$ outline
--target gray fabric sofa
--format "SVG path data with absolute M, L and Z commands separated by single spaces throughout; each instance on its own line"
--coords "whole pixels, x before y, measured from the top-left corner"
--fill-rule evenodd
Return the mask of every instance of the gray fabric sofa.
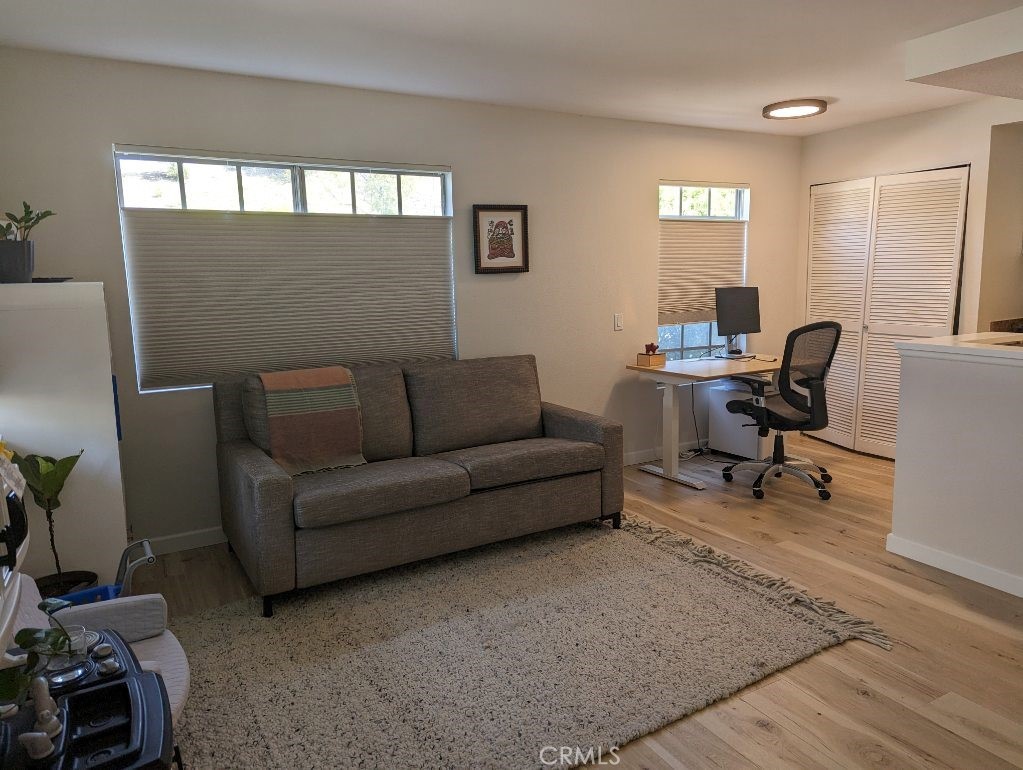
M 264 604 L 264 616 L 272 615 L 272 598 L 278 594 L 501 540 L 592 519 L 609 519 L 618 528 L 623 504 L 623 458 L 622 425 L 604 418 L 541 401 L 534 356 L 507 357 L 352 367 L 362 412 L 364 465 L 291 477 L 267 455 L 268 441 L 255 419 L 246 420 L 246 409 L 254 409 L 245 380 L 219 382 L 213 386 L 223 529 Z

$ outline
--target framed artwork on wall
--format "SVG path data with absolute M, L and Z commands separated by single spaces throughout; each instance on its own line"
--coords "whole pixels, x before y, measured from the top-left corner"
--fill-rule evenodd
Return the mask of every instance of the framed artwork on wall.
M 474 204 L 473 211 L 475 270 L 476 274 L 529 272 L 527 205 Z

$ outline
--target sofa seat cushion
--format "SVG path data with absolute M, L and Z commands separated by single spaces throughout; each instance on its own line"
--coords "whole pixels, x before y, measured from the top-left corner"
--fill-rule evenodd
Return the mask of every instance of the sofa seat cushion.
M 486 445 L 437 454 L 432 457 L 460 466 L 467 471 L 472 490 L 479 490 L 597 470 L 603 467 L 605 455 L 603 447 L 595 443 L 554 438 L 534 438 Z
M 323 527 L 451 501 L 470 494 L 468 473 L 459 466 L 437 459 L 412 457 L 369 463 L 359 466 L 294 476 L 294 514 L 296 525 L 301 528 Z

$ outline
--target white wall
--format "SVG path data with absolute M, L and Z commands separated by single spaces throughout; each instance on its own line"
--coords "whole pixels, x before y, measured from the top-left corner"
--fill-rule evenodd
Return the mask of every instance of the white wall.
M 971 163 L 965 238 L 961 300 L 960 332 L 978 331 L 982 258 L 984 247 L 984 223 L 992 125 L 1023 120 L 1023 101 L 990 97 L 955 106 L 862 125 L 804 138 L 802 145 L 798 250 L 799 256 L 797 296 L 805 303 L 809 186 L 813 184 Z
M 990 166 L 984 227 L 983 256 L 978 317 L 978 331 L 988 331 L 991 321 L 1023 318 L 1023 123 L 993 126 L 991 133 Z
M 121 554 L 126 544 L 125 511 L 110 375 L 111 351 L 102 285 L 78 282 L 46 285 L 14 284 L 0 285 L 0 425 L 7 443 L 17 452 L 63 458 L 84 450 L 59 497 L 61 505 L 53 514 L 56 547 L 63 571 L 82 570 L 97 572 L 101 584 L 113 582 Z M 27 491 L 25 495 L 31 541 L 22 571 L 37 578 L 56 572 L 44 513 Z
M 211 401 L 208 391 L 137 395 L 110 145 L 117 143 L 343 159 L 450 165 L 453 169 L 457 313 L 460 354 L 464 357 L 530 352 L 537 354 L 544 398 L 621 419 L 630 460 L 658 445 L 659 402 L 652 385 L 625 374 L 623 365 L 656 336 L 657 181 L 661 178 L 750 183 L 749 282 L 760 287 L 764 333 L 750 340 L 754 349 L 780 351 L 785 334 L 801 319 L 795 221 L 799 213 L 799 140 L 794 138 L 627 122 L 0 48 L 0 70 L 19 92 L 0 113 L 0 205 L 9 208 L 24 200 L 59 213 L 37 230 L 37 273 L 105 282 L 109 306 L 115 371 L 120 380 L 124 440 L 122 446 L 128 515 L 136 536 L 196 535 L 164 542 L 166 546 L 195 545 L 216 534 L 219 522 Z M 477 277 L 472 270 L 470 214 L 472 203 L 522 203 L 529 204 L 531 273 Z M 625 332 L 611 332 L 613 312 L 625 313 Z

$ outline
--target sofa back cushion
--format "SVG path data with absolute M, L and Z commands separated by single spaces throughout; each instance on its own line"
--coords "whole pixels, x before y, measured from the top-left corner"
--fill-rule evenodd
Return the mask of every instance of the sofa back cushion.
M 404 372 L 414 431 L 414 453 L 420 456 L 470 447 L 542 436 L 541 405 L 535 357 L 531 355 L 423 363 L 404 366 Z
M 412 455 L 413 443 L 411 418 L 402 370 L 398 365 L 381 365 L 351 366 L 351 370 L 358 394 L 362 424 L 362 455 L 369 462 L 407 457 Z M 262 383 L 257 375 L 244 380 L 242 387 L 243 416 L 250 440 L 265 451 L 269 452 L 270 446 L 266 415 L 266 401 Z

